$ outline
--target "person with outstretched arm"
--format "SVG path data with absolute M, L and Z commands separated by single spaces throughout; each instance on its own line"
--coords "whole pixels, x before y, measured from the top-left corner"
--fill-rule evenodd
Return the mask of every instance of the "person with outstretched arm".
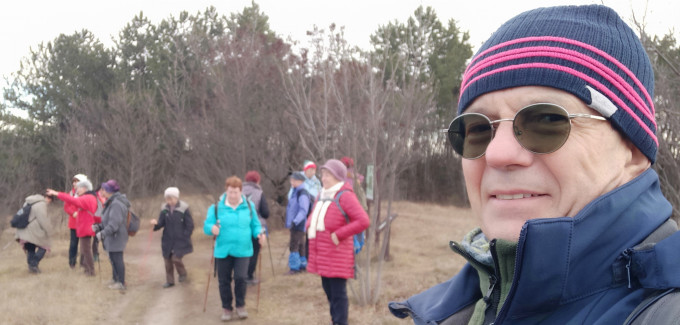
M 80 259 L 86 275 L 91 276 L 95 276 L 94 259 L 92 248 L 92 239 L 95 235 L 92 227 L 94 223 L 94 215 L 98 207 L 96 194 L 92 190 L 92 184 L 87 178 L 75 184 L 75 196 L 62 192 L 58 192 L 52 189 L 46 189 L 47 196 L 55 196 L 64 202 L 64 204 L 72 206 L 76 209 L 74 213 L 76 224 L 76 233 L 80 246 Z

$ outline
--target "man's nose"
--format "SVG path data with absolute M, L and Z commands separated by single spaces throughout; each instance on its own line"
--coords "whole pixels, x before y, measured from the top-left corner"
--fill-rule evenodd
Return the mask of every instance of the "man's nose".
M 493 138 L 487 147 L 485 157 L 488 165 L 499 168 L 503 168 L 508 166 L 517 165 L 526 166 L 530 164 L 533 158 L 533 153 L 525 149 L 518 141 L 515 136 L 515 131 L 513 128 L 513 123 L 510 121 L 505 121 L 498 124 Z

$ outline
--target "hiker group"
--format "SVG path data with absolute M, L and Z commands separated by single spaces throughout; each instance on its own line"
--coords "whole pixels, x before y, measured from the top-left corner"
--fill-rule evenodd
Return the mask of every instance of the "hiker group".
M 95 276 L 94 262 L 99 262 L 99 241 L 107 252 L 112 268 L 112 278 L 108 285 L 110 289 L 125 290 L 125 269 L 123 254 L 129 236 L 134 234 L 139 228 L 139 220 L 135 215 L 130 213 L 130 203 L 124 194 L 120 193 L 120 188 L 116 180 L 111 179 L 105 182 L 95 191 L 91 182 L 86 175 L 78 174 L 72 178 L 72 188 L 67 192 L 61 192 L 48 188 L 45 193 L 32 195 L 26 198 L 23 206 L 12 218 L 11 225 L 16 228 L 15 238 L 27 255 L 28 269 L 30 273 L 40 273 L 39 264 L 44 255 L 51 250 L 51 223 L 47 214 L 47 205 L 56 199 L 64 201 L 64 210 L 68 216 L 68 225 L 70 236 L 68 262 L 70 269 L 75 269 L 78 258 L 78 251 L 80 251 L 80 265 L 87 276 Z
M 290 231 L 288 275 L 294 275 L 306 271 L 320 275 L 325 293 L 330 306 L 330 312 L 333 324 L 348 324 L 348 300 L 346 286 L 347 279 L 354 277 L 354 236 L 363 232 L 369 225 L 369 218 L 353 189 L 353 184 L 360 188 L 360 182 L 348 182 L 348 165 L 336 159 L 329 159 L 321 168 L 321 181 L 316 177 L 317 165 L 311 161 L 304 162 L 302 171 L 291 172 L 289 179 L 291 184 L 286 210 L 285 225 Z M 253 274 L 261 246 L 267 241 L 266 220 L 269 216 L 266 200 L 259 185 L 260 177 L 256 171 L 248 171 L 245 182 L 233 175 L 225 180 L 225 192 L 214 205 L 209 207 L 203 229 L 205 234 L 213 236 L 214 242 L 213 256 L 219 283 L 219 290 L 223 311 L 220 319 L 224 321 L 247 318 L 248 314 L 244 306 L 247 284 L 257 284 L 259 280 Z M 347 157 L 346 162 L 353 168 L 353 161 Z
M 290 230 L 288 276 L 306 271 L 320 275 L 323 289 L 327 297 L 333 324 L 347 324 L 348 312 L 347 279 L 354 277 L 354 256 L 362 244 L 362 234 L 369 225 L 364 192 L 360 185 L 364 177 L 353 172 L 353 159 L 345 157 L 341 160 L 331 159 L 320 167 L 321 182 L 317 176 L 317 165 L 311 161 L 304 161 L 302 170 L 290 173 L 290 185 L 284 225 Z M 27 197 L 21 210 L 13 217 L 12 226 L 17 228 L 16 238 L 25 252 L 30 273 L 40 273 L 39 262 L 50 249 L 50 222 L 47 215 L 47 205 L 56 199 L 63 200 L 70 233 L 68 264 L 72 270 L 79 264 L 87 276 L 95 276 L 95 263 L 100 261 L 99 241 L 107 253 L 112 267 L 112 278 L 108 285 L 109 289 L 126 290 L 124 252 L 129 237 L 134 235 L 139 228 L 139 219 L 131 210 L 131 205 L 115 180 L 107 180 L 95 191 L 87 175 L 77 174 L 72 178 L 72 188 L 66 193 L 47 188 L 44 195 L 38 194 Z M 221 321 L 248 318 L 245 304 L 247 286 L 258 284 L 260 280 L 255 275 L 260 249 L 266 244 L 269 213 L 266 196 L 260 185 L 260 173 L 251 170 L 246 173 L 243 181 L 237 175 L 225 179 L 225 192 L 207 210 L 202 232 L 213 239 L 212 266 L 218 279 L 222 309 Z M 185 255 L 193 252 L 192 235 L 194 228 L 194 222 L 187 203 L 181 200 L 179 187 L 167 187 L 158 217 L 148 220 L 154 232 L 163 229 L 161 244 L 166 276 L 163 288 L 175 287 L 175 271 L 179 282 L 188 281 L 188 272 L 182 260 Z

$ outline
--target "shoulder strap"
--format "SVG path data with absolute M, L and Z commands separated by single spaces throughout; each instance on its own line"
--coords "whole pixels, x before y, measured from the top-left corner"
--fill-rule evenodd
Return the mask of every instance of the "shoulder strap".
M 348 223 L 350 223 L 350 221 L 347 215 L 340 205 L 339 200 L 343 193 L 347 191 L 348 190 L 342 190 L 338 192 L 334 198 L 333 201 L 336 205 L 347 222 Z
M 680 292 L 677 287 L 666 290 L 660 290 L 656 291 L 642 301 L 630 314 L 624 323 L 627 325 L 638 325 L 647 324 L 652 320 L 654 320 L 654 324 L 673 324 L 680 316 L 680 308 L 677 307 L 680 305 Z
M 251 206 L 251 202 L 247 197 L 245 202 L 248 207 L 249 211 L 249 215 L 252 220 L 253 217 L 253 210 Z

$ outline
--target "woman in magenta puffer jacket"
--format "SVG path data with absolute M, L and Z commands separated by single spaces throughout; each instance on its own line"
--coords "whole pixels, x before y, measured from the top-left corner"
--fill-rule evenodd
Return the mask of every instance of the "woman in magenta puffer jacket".
M 322 181 L 323 188 L 307 222 L 307 232 L 309 240 L 309 259 L 307 268 L 308 272 L 315 273 L 322 277 L 322 285 L 330 305 L 331 315 L 333 324 L 348 325 L 348 300 L 346 287 L 347 279 L 354 277 L 354 257 L 353 236 L 367 229 L 370 223 L 369 218 L 359 202 L 349 183 L 343 182 L 347 175 L 347 169 L 343 163 L 335 159 L 330 159 L 321 167 Z M 341 211 L 335 202 L 336 198 L 346 217 Z

